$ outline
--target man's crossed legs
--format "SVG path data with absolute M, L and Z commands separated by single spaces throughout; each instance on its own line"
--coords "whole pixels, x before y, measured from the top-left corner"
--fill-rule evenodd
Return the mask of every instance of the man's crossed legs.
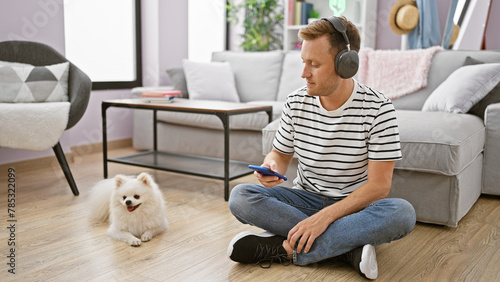
M 341 218 L 330 225 L 322 235 L 317 238 L 308 253 L 302 252 L 298 253 L 294 250 L 291 254 L 284 249 L 283 243 L 286 239 L 290 230 L 301 221 L 314 214 L 325 207 L 334 204 L 337 200 L 298 189 L 292 189 L 278 186 L 270 188 L 254 184 L 242 184 L 233 188 L 229 201 L 229 208 L 235 217 L 243 223 L 260 227 L 268 232 L 261 234 L 257 234 L 250 232 L 243 232 L 234 237 L 228 248 L 228 254 L 232 260 L 244 263 L 257 263 L 269 266 L 274 261 L 284 262 L 291 261 L 297 265 L 306 265 L 342 255 L 346 258 L 361 275 L 367 278 L 376 279 L 378 272 L 374 246 L 400 239 L 409 234 L 414 227 L 416 219 L 415 212 L 411 204 L 404 200 L 388 198 L 374 202 L 359 212 Z

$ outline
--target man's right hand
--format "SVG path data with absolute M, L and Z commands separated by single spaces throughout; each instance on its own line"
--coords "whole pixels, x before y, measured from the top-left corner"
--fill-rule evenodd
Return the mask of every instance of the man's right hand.
M 260 173 L 256 171 L 255 170 L 254 174 L 263 186 L 267 187 L 268 188 L 276 186 L 284 182 L 284 180 L 276 176 L 265 176 Z M 274 160 L 270 160 L 270 161 L 264 163 L 260 166 L 266 167 L 274 171 L 278 171 L 278 167 L 276 162 Z

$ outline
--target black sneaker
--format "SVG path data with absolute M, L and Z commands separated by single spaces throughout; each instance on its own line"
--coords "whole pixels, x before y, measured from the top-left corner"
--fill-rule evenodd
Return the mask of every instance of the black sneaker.
M 230 242 L 227 253 L 231 260 L 238 262 L 247 264 L 252 263 L 258 264 L 264 268 L 269 268 L 275 260 L 283 265 L 289 265 L 291 261 L 286 251 L 282 246 L 283 241 L 287 239 L 286 238 L 270 233 L 263 233 L 259 234 L 248 231 L 237 234 Z
M 374 246 L 368 244 L 361 247 L 359 247 L 343 255 L 342 256 L 343 260 L 350 264 L 359 274 L 365 278 L 370 279 L 376 279 L 378 275 L 378 267 L 376 258 L 376 254 Z

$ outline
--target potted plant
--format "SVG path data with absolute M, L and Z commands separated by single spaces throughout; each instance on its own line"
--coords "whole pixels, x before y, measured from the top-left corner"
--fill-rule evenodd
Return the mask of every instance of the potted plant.
M 233 1 L 229 1 L 227 6 L 228 14 L 227 20 L 235 25 L 239 22 L 238 14 L 243 8 L 245 12 L 245 16 L 243 22 L 244 33 L 242 35 L 243 41 L 240 46 L 246 51 L 266 51 L 282 49 L 282 41 L 283 9 L 280 0 L 244 0 L 240 3 L 236 5 Z
M 320 18 L 320 14 L 318 10 L 314 9 L 312 9 L 309 14 L 308 23 L 310 23 L 314 21 L 319 19 Z

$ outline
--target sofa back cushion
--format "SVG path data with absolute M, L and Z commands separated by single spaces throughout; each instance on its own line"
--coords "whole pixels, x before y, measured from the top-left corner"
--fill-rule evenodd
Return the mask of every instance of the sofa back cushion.
M 184 59 L 183 64 L 184 72 L 187 84 L 187 88 L 189 93 L 189 99 L 194 100 L 213 100 L 233 102 L 238 103 L 240 100 L 235 85 L 234 75 L 230 65 L 228 62 L 195 62 Z
M 299 88 L 304 87 L 306 83 L 305 81 L 301 76 L 303 69 L 303 65 L 300 51 L 290 51 L 285 54 L 284 58 L 279 86 L 277 97 L 277 101 L 285 101 L 288 95 Z
M 257 52 L 222 51 L 212 53 L 212 61 L 225 62 L 229 62 L 233 71 L 235 77 L 236 87 L 241 102 L 265 100 L 275 101 L 278 90 L 279 81 L 281 74 L 282 63 L 284 54 L 283 51 Z
M 182 97 L 185 98 L 189 98 L 189 93 L 187 88 L 187 84 L 184 71 L 182 67 L 180 68 L 175 68 L 169 69 L 166 71 L 168 75 L 173 86 L 173 89 L 181 91 Z
M 486 111 L 486 109 L 488 105 L 496 103 L 500 103 L 500 83 L 498 83 L 487 95 L 471 108 L 468 112 L 470 114 L 476 115 L 484 120 Z M 472 65 L 483 64 L 483 62 L 470 57 L 467 57 L 464 63 L 464 65 Z
M 422 111 L 440 111 L 454 113 L 466 113 L 476 104 L 488 95 L 500 82 L 500 63 L 484 64 L 465 66 L 460 68 L 455 71 L 437 88 L 433 92 L 428 98 L 423 106 Z
M 448 50 L 445 50 L 434 53 L 428 75 L 428 82 L 426 87 L 416 92 L 392 101 L 396 109 L 413 110 L 421 110 L 425 102 L 429 96 L 447 77 L 457 69 L 463 66 L 465 60 L 468 56 L 486 63 L 500 63 L 500 52 L 494 51 L 483 51 Z

